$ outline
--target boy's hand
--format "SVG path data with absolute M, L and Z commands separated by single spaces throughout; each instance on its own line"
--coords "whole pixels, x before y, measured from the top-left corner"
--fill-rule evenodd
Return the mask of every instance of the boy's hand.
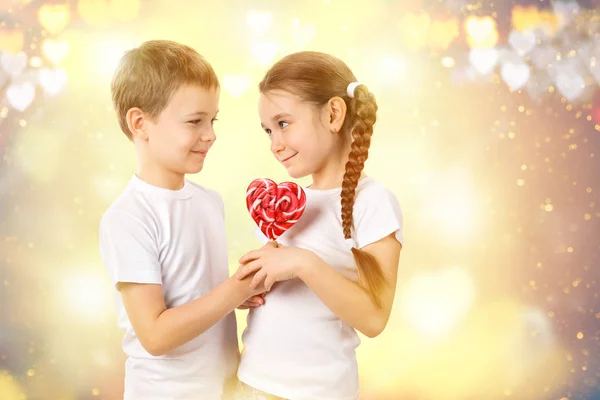
M 267 292 L 264 288 L 264 285 L 259 285 L 259 287 L 253 290 L 254 289 L 249 288 L 251 295 L 244 303 L 236 308 L 243 310 L 253 308 L 257 308 L 264 304 L 265 300 L 264 298 Z M 269 241 L 261 248 L 275 248 L 280 247 L 276 241 Z M 253 276 L 252 275 L 248 281 L 249 285 L 252 280 Z M 237 273 L 239 273 L 242 266 L 240 266 Z
M 238 309 L 243 310 L 251 308 L 257 308 L 264 304 L 265 300 L 264 299 L 265 294 L 266 296 L 266 292 L 263 293 L 258 295 L 256 295 L 246 300 L 243 304 L 238 307 Z

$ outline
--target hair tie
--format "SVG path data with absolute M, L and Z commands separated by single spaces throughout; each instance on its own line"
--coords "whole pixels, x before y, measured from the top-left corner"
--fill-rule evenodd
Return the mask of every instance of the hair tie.
M 359 82 L 353 82 L 349 84 L 347 88 L 347 93 L 350 98 L 354 98 L 354 92 L 357 86 L 361 85 L 361 83 Z

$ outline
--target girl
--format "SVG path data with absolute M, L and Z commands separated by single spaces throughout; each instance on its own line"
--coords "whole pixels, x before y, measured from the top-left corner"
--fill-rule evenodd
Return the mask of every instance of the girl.
M 377 104 L 366 86 L 359 84 L 350 69 L 340 60 L 330 55 L 316 52 L 300 52 L 285 57 L 270 69 L 260 84 L 259 113 L 263 128 L 271 140 L 271 151 L 293 179 L 312 175 L 312 184 L 305 189 L 307 197 L 306 209 L 298 223 L 280 237 L 278 246 L 267 246 L 243 255 L 238 275 L 241 279 L 255 272 L 252 288 L 262 283 L 269 292 L 265 304 L 251 310 L 243 337 L 244 346 L 238 376 L 249 398 L 274 399 L 354 400 L 359 396 L 359 381 L 355 350 L 360 342 L 356 330 L 371 338 L 379 335 L 387 324 L 394 297 L 399 259 L 402 243 L 402 214 L 395 196 L 380 183 L 362 173 L 376 119 Z M 264 244 L 269 240 L 257 229 L 257 235 Z

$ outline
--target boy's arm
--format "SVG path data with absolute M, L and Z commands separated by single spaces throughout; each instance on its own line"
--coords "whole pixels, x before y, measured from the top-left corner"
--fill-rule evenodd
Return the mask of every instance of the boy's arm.
M 249 288 L 249 280 L 245 282 L 236 282 L 232 279 L 227 280 L 204 296 L 187 304 L 169 309 L 165 305 L 159 256 L 152 224 L 142 218 L 127 211 L 113 209 L 106 213 L 101 220 L 99 232 L 99 248 L 102 259 L 116 288 L 120 291 L 126 311 L 135 333 L 146 351 L 155 356 L 164 354 L 186 343 L 210 328 L 250 297 L 261 292 Z
M 154 356 L 160 356 L 190 341 L 210 328 L 234 310 L 250 296 L 260 293 L 263 289 L 253 290 L 249 289 L 250 278 L 241 281 L 234 278 L 230 278 L 205 295 L 195 300 L 180 306 L 169 309 L 165 306 L 162 284 L 119 283 L 119 287 L 127 314 L 134 330 L 145 350 Z

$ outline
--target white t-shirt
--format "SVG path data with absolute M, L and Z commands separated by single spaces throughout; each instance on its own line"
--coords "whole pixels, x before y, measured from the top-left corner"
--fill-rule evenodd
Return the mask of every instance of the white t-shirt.
M 300 278 L 277 283 L 266 297 L 265 305 L 249 311 L 247 328 L 242 337 L 244 347 L 237 377 L 243 382 L 262 391 L 291 400 L 356 400 L 359 393 L 359 381 L 355 350 L 361 342 L 355 330 L 337 317 Z M 305 212 L 298 222 L 278 239 L 280 244 L 307 249 L 315 253 L 333 268 L 354 281 L 358 279 L 357 267 L 343 234 L 341 218 L 340 189 L 318 191 L 305 188 L 307 199 Z M 398 241 L 402 244 L 402 213 L 396 198 L 388 189 L 368 176 L 360 181 L 356 191 L 353 215 L 355 230 L 352 236 L 358 249 L 394 233 Z M 264 244 L 268 239 L 257 228 L 256 235 Z
M 100 223 L 99 241 L 102 260 L 114 284 L 126 282 L 162 284 L 167 308 L 177 307 L 205 295 L 229 277 L 223 202 L 218 193 L 185 180 L 184 188 L 174 191 L 153 186 L 134 176 L 124 191 L 107 210 Z M 120 328 L 124 329 L 123 349 L 127 356 L 125 376 L 125 400 L 147 400 L 220 399 L 225 381 L 235 376 L 239 355 L 235 314 L 231 313 L 203 334 L 165 355 L 154 357 L 143 348 L 133 329 L 123 305 L 121 295 L 115 288 L 115 298 Z

